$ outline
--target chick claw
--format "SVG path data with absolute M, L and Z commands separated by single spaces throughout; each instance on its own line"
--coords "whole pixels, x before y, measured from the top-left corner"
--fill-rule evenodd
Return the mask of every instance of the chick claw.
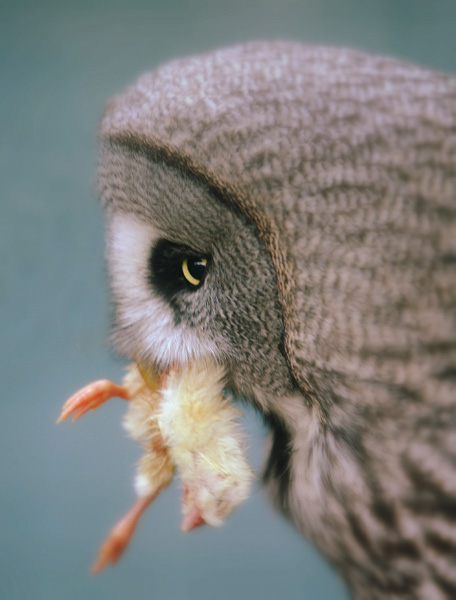
M 67 400 L 57 421 L 57 425 L 71 415 L 73 416 L 73 422 L 79 418 L 89 410 L 95 410 L 109 399 L 113 397 L 119 397 L 130 401 L 130 396 L 128 391 L 125 387 L 119 386 L 108 380 L 99 380 L 89 384 L 77 392 Z

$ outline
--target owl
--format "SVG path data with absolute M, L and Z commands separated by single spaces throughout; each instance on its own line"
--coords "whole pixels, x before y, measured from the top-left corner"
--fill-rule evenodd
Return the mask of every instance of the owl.
M 456 79 L 398 60 L 346 50 L 283 42 L 254 42 L 172 62 L 147 75 L 108 104 L 101 124 L 98 187 L 106 219 L 106 254 L 115 309 L 114 344 L 119 353 L 165 373 L 209 358 L 225 368 L 228 388 L 258 408 L 270 430 L 270 445 L 262 479 L 275 505 L 335 566 L 357 600 L 414 599 L 436 600 L 456 597 Z

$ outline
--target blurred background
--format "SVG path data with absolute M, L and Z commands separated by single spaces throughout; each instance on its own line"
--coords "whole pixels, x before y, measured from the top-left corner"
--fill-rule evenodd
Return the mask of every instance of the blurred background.
M 449 0 L 172 0 L 0 1 L 0 249 L 1 380 L 4 386 L 0 403 L 0 598 L 5 599 L 105 599 L 143 598 L 188 600 L 231 599 L 344 599 L 348 597 L 336 573 L 271 508 L 258 484 L 248 501 L 219 529 L 203 528 L 186 535 L 180 533 L 180 490 L 177 482 L 161 496 L 145 516 L 125 557 L 117 566 L 94 578 L 87 574 L 103 536 L 134 501 L 133 476 L 140 449 L 124 432 L 120 424 L 126 407 L 116 399 L 76 423 L 54 426 L 63 401 L 73 392 L 95 378 L 121 380 L 124 364 L 113 356 L 109 346 L 110 306 L 103 256 L 103 228 L 101 212 L 94 193 L 97 129 L 105 101 L 145 72 L 175 57 L 252 39 L 278 38 L 349 47 L 401 57 L 441 70 L 456 73 L 456 2 Z M 250 460 L 259 474 L 265 434 L 261 421 L 249 410 L 244 423 L 250 439 Z

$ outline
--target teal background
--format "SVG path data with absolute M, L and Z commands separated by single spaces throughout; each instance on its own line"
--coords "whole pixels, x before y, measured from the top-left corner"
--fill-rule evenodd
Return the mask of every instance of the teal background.
M 75 424 L 54 425 L 64 399 L 90 380 L 105 377 L 120 381 L 123 364 L 113 357 L 109 347 L 110 305 L 103 256 L 103 228 L 100 208 L 94 196 L 97 127 L 106 99 L 122 89 L 144 71 L 172 58 L 250 39 L 285 38 L 352 47 L 406 58 L 442 70 L 456 72 L 456 2 L 433 0 L 273 0 L 113 1 L 97 0 L 76 2 L 0 2 L 0 250 L 1 355 L 0 454 L 0 593 L 1 599 L 179 599 L 347 599 L 343 585 L 322 558 L 273 512 L 258 484 L 248 501 L 219 529 L 202 529 L 186 535 L 180 533 L 179 485 L 175 483 L 148 511 L 127 553 L 117 567 L 93 578 L 87 571 L 104 536 L 134 500 L 132 477 L 140 450 L 119 425 L 126 407 L 117 399 Z M 265 432 L 259 419 L 249 410 L 244 424 L 249 433 L 251 462 L 259 469 Z

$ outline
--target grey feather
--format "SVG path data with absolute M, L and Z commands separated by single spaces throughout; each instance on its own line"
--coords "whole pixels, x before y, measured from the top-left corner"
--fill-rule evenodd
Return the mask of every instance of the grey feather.
M 346 579 L 356 598 L 456 598 L 456 81 L 452 77 L 392 59 L 343 50 L 284 43 L 253 43 L 173 62 L 144 77 L 108 105 L 100 131 L 99 189 L 108 221 L 107 254 L 116 309 L 116 344 L 123 353 L 167 365 L 210 353 L 229 365 L 233 388 L 257 404 L 272 428 L 272 449 L 264 477 L 278 507 L 320 548 Z M 150 250 L 160 238 L 212 258 L 202 287 L 176 293 L 170 303 L 154 294 L 148 279 Z

